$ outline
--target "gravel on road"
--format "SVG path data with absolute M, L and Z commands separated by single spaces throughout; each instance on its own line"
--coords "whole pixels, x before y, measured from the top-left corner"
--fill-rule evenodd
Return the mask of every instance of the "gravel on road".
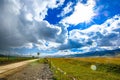
M 12 75 L 7 77 L 6 79 L 2 79 L 5 80 L 53 80 L 53 75 L 50 69 L 48 64 L 41 63 L 37 62 L 34 62 L 32 63 L 26 67 L 22 70 Z

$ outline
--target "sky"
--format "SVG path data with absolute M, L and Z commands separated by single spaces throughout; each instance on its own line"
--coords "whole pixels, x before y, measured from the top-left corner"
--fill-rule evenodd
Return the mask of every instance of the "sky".
M 83 54 L 86 52 L 96 51 L 109 50 L 113 50 L 119 48 L 120 48 L 120 0 L 0 0 L 0 54 L 21 55 L 36 55 L 37 52 L 40 52 L 42 56 L 49 55 L 60 55 L 79 54 Z

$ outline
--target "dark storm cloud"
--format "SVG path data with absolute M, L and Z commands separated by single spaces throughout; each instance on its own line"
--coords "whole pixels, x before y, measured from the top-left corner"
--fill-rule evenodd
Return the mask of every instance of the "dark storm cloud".
M 84 46 L 84 44 L 80 43 L 77 41 L 69 39 L 67 43 L 60 46 L 57 48 L 60 50 L 70 49 L 75 48 L 80 48 Z
M 120 33 L 119 34 L 115 33 L 110 33 L 109 35 L 105 36 L 102 38 L 101 39 L 100 41 L 99 39 L 98 46 L 120 46 L 120 35 L 119 37 Z
M 66 27 L 62 26 L 61 28 L 61 32 L 56 38 L 56 42 L 61 43 L 65 43 L 67 41 L 68 37 L 68 32 Z
M 57 36 L 61 33 L 61 28 L 59 27 L 50 25 L 47 21 L 43 21 L 39 22 L 36 22 L 33 30 L 33 34 L 37 36 L 39 40 L 40 39 L 51 41 L 55 41 Z M 36 35 L 36 33 L 37 33 L 37 34 Z
M 18 6 L 11 2 L 6 0 L 0 2 L 1 3 L 0 6 L 1 6 L 0 9 L 0 46 L 1 50 L 3 48 L 7 48 L 13 46 L 20 46 L 26 42 L 26 41 L 21 34 L 20 34 L 18 29 L 17 28 L 20 24 L 18 14 L 19 14 L 19 10 Z
M 47 21 L 37 21 L 33 19 L 34 20 L 30 21 L 27 18 L 26 20 L 27 11 L 28 13 L 30 12 L 25 9 L 24 8 L 25 5 L 24 2 L 21 1 L 21 2 L 14 0 L 13 1 L 9 0 L 0 0 L 0 49 L 5 49 L 13 47 L 19 47 L 25 45 L 27 43 L 36 43 L 39 41 L 37 40 L 42 40 L 55 41 L 54 38 L 55 40 L 58 34 L 59 36 L 61 29 L 61 28 L 57 26 L 50 25 Z M 24 7 L 23 5 L 24 3 Z

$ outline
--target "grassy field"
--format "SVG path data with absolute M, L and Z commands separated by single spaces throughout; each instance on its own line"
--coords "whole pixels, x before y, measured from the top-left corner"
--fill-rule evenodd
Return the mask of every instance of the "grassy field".
M 33 59 L 33 58 L 19 57 L 8 57 L 10 58 L 6 57 L 0 57 L 0 65 L 3 65 L 16 62 L 22 61 L 26 60 Z
M 120 80 L 120 58 L 49 58 L 47 59 L 54 74 L 54 80 Z

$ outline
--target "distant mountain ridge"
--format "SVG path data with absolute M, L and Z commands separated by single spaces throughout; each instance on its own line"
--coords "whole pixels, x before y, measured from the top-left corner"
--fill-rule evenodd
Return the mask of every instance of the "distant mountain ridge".
M 64 57 L 88 57 L 101 56 L 101 57 L 104 56 L 115 56 L 120 55 L 120 49 L 114 49 L 116 50 L 111 50 L 97 51 L 88 52 L 81 54 L 82 53 L 79 54 L 75 54 L 67 55 Z

